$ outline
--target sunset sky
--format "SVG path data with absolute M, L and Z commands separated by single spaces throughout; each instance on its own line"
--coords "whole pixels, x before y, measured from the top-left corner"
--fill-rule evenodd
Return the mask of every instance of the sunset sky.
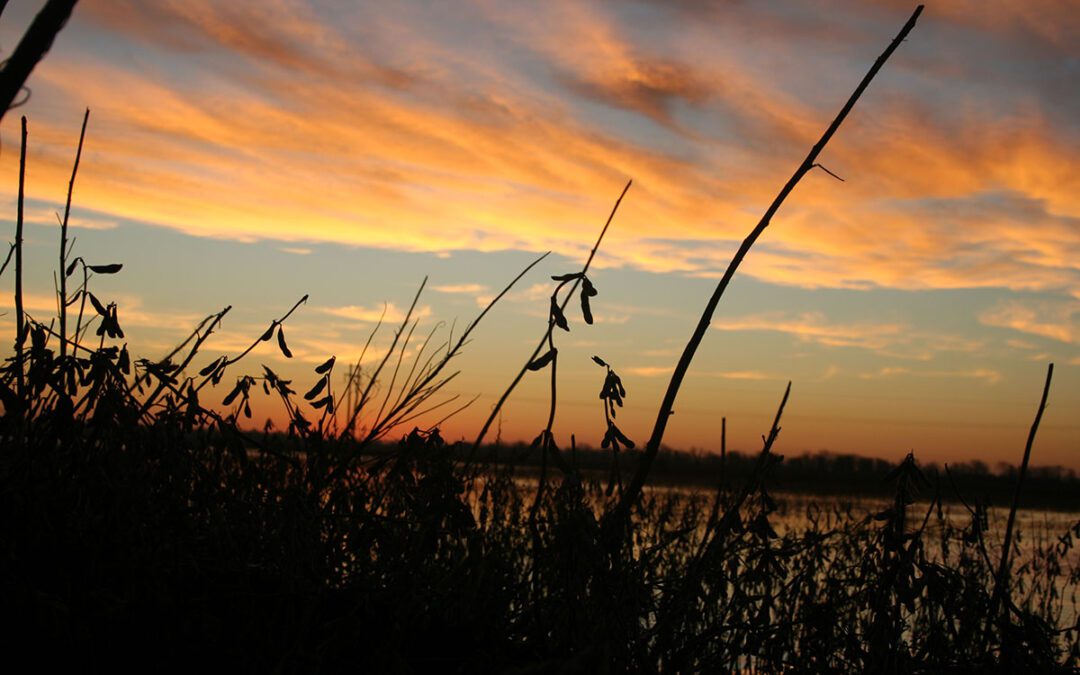
M 20 113 L 29 117 L 27 209 L 28 310 L 40 319 L 54 311 L 52 284 L 63 204 L 84 108 L 92 110 L 71 215 L 77 253 L 93 263 L 124 263 L 121 274 L 93 280 L 96 296 L 115 301 L 134 353 L 160 359 L 205 316 L 229 304 L 235 307 L 196 365 L 239 352 L 306 292 L 311 298 L 285 326 L 295 357 L 287 364 L 271 342 L 259 347 L 234 374 L 259 374 L 263 362 L 308 388 L 326 357 L 355 360 L 380 314 L 398 321 L 425 276 L 421 331 L 457 321 L 454 335 L 533 258 L 552 251 L 480 325 L 447 392 L 479 400 L 443 427 L 447 439 L 470 438 L 545 329 L 551 275 L 578 271 L 627 179 L 634 179 L 594 264 L 596 325 L 586 326 L 572 302 L 570 333 L 560 333 L 558 441 L 597 444 L 604 430 L 597 353 L 621 374 L 629 393 L 619 426 L 638 443 L 646 442 L 671 371 L 712 289 L 741 241 L 915 6 L 898 1 L 718 2 L 358 2 L 351 0 L 84 0 L 30 80 L 30 100 L 0 124 L 0 197 L 5 240 L 14 240 Z M 931 0 L 913 32 L 882 70 L 819 160 L 844 183 L 818 170 L 807 174 L 748 257 L 723 300 L 678 399 L 665 443 L 680 448 L 718 449 L 720 416 L 728 418 L 729 448 L 757 450 L 789 378 L 794 383 L 777 450 L 784 453 L 827 450 L 898 459 L 912 449 L 922 461 L 1018 462 L 1050 360 L 1057 367 L 1033 462 L 1080 468 L 1080 8 L 1072 0 Z M 503 440 L 531 439 L 546 423 L 547 376 L 530 373 L 502 414 Z M 0 50 L 9 55 L 42 2 L 15 2 L 0 16 Z M 3 276 L 0 330 L 12 337 L 12 273 Z M 272 400 L 259 401 L 257 420 L 281 413 Z M 383 328 L 368 358 L 388 346 L 391 330 Z

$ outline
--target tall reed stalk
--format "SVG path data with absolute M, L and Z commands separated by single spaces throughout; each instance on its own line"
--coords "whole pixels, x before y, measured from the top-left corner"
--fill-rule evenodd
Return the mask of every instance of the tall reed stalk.
M 694 331 L 686 345 L 673 373 L 659 409 L 652 433 L 647 443 L 636 472 L 624 493 L 614 517 L 625 520 L 631 506 L 638 498 L 647 478 L 651 466 L 660 450 L 664 434 L 671 416 L 679 389 L 699 346 L 705 335 L 720 300 L 739 266 L 756 241 L 769 225 L 772 218 L 801 179 L 816 166 L 818 157 L 883 65 L 914 27 L 924 7 L 919 5 L 894 39 L 874 63 L 832 122 L 769 206 L 763 216 L 738 249 L 708 301 Z

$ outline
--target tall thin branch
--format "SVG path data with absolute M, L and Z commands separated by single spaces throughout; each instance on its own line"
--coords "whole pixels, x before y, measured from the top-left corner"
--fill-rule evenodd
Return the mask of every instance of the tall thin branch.
M 689 366 L 709 326 L 718 304 L 730 281 L 749 250 L 770 223 L 771 219 L 804 175 L 813 168 L 818 156 L 843 122 L 869 84 L 887 60 L 913 28 L 924 7 L 919 5 L 895 38 L 875 62 L 833 121 L 772 202 L 759 222 L 742 243 L 710 298 L 696 327 L 672 375 L 655 423 L 654 429 L 639 463 L 638 469 L 617 508 L 616 513 L 623 517 L 628 514 L 630 506 L 638 497 L 661 445 L 668 421 L 673 411 L 675 400 Z
M 22 285 L 23 271 L 22 251 L 23 246 L 24 204 L 24 195 L 27 137 L 27 117 L 21 116 L 21 141 L 15 246 L 15 275 L 16 336 L 15 351 L 16 362 L 17 394 L 21 406 L 28 403 L 25 394 L 24 365 L 23 360 L 24 356 L 25 320 L 23 301 L 23 289 Z
M 1019 506 L 1020 493 L 1026 476 L 1034 440 L 1046 406 L 1053 372 L 1053 363 L 1049 363 L 1044 387 L 1038 408 L 1028 436 L 1015 488 L 1007 523 L 995 584 L 988 621 L 992 622 L 996 614 L 999 604 L 1007 591 L 1009 572 L 1009 561 L 1016 517 Z
M 0 120 L 12 105 L 16 97 L 34 68 L 51 47 L 56 36 L 66 23 L 76 3 L 76 0 L 49 0 L 35 18 L 0 73 Z
M 61 235 L 59 259 L 59 317 L 60 353 L 61 359 L 66 355 L 67 347 L 66 321 L 68 300 L 67 295 L 67 257 L 68 253 L 67 236 L 73 190 L 80 162 L 90 110 L 87 108 L 84 115 L 75 159 L 67 193 L 64 215 L 61 224 Z

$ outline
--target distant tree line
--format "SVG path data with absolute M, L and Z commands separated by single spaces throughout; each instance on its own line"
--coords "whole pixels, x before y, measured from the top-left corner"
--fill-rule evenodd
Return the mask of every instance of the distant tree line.
M 769 471 L 768 484 L 771 490 L 826 496 L 855 496 L 890 498 L 895 488 L 885 478 L 905 457 L 899 456 L 892 460 L 845 453 L 819 451 L 786 457 Z M 971 504 L 978 502 L 986 506 L 1008 508 L 1017 479 L 1017 467 L 1001 461 L 993 467 L 982 461 L 975 460 L 948 464 L 917 463 L 930 485 L 916 498 L 928 501 L 938 489 L 946 502 L 957 502 L 961 498 Z M 695 449 L 689 451 L 666 448 L 656 458 L 650 474 L 650 483 L 658 485 L 716 488 L 723 482 L 729 488 L 737 488 L 751 475 L 756 458 L 754 454 L 731 450 L 723 457 L 718 453 Z M 1080 477 L 1074 469 L 1058 466 L 1034 466 L 1029 469 L 1023 491 L 1021 507 L 1080 512 Z M 475 450 L 467 443 L 447 444 L 444 450 L 458 460 L 518 466 L 526 473 L 539 471 L 542 459 L 540 451 L 523 442 L 490 444 Z M 579 446 L 560 449 L 561 461 L 588 477 L 607 482 L 612 476 L 613 457 L 610 450 Z M 640 450 L 621 451 L 617 461 L 620 475 L 624 481 L 631 475 L 641 455 Z M 365 450 L 374 455 L 393 451 L 397 443 L 382 443 Z M 287 446 L 288 441 L 282 436 L 277 442 Z

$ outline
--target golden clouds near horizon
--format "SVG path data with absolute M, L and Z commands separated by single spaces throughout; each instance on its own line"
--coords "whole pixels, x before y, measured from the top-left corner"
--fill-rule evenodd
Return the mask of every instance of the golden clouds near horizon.
M 201 236 L 290 242 L 331 242 L 415 251 L 529 249 L 576 253 L 588 247 L 579 230 L 600 222 L 624 179 L 636 180 L 601 264 L 705 276 L 723 267 L 741 237 L 833 111 L 819 101 L 803 102 L 783 88 L 786 78 L 763 82 L 737 60 L 738 48 L 728 47 L 713 60 L 686 62 L 672 45 L 643 42 L 606 10 L 563 3 L 535 29 L 521 17 L 534 9 L 474 7 L 472 12 L 508 32 L 490 48 L 508 60 L 483 63 L 478 52 L 449 42 L 431 27 L 388 25 L 416 38 L 414 60 L 392 67 L 301 4 L 280 3 L 245 37 L 232 28 L 251 16 L 205 3 L 127 4 L 126 9 L 90 7 L 85 30 L 105 31 L 147 53 L 141 65 L 64 48 L 42 66 L 31 107 L 31 196 L 56 203 L 71 161 L 61 150 L 71 135 L 55 101 L 78 100 L 94 108 L 79 203 L 102 219 L 123 218 L 170 227 Z M 841 184 L 820 172 L 810 175 L 781 213 L 745 272 L 767 282 L 813 287 L 957 288 L 990 286 L 1066 293 L 1080 293 L 1080 155 L 1076 129 L 1057 129 L 1035 100 L 1019 113 L 1010 101 L 1004 114 L 958 93 L 959 111 L 929 97 L 909 75 L 887 74 L 821 160 L 847 180 Z M 9 153 L 0 170 L 5 196 L 10 198 L 15 168 Z M 897 56 L 900 70 L 908 52 L 930 59 L 914 38 Z M 160 63 L 165 53 L 186 63 L 178 69 Z M 461 66 L 460 72 L 431 61 L 440 55 Z M 796 73 L 814 67 L 808 61 L 790 64 Z M 41 116 L 33 113 L 39 98 L 49 101 Z M 206 68 L 208 52 L 222 67 Z M 3 141 L 12 147 L 11 125 Z

